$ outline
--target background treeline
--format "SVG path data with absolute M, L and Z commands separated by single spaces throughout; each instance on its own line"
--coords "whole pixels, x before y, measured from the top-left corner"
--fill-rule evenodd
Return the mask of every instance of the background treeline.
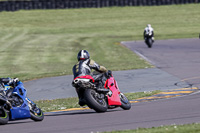
M 40 9 L 56 9 L 75 8 L 99 8 L 103 7 L 120 6 L 152 6 L 156 5 L 157 6 L 162 5 L 181 4 L 196 3 L 200 3 L 200 0 L 0 0 L 0 11 L 15 11 L 23 9 L 25 10 Z

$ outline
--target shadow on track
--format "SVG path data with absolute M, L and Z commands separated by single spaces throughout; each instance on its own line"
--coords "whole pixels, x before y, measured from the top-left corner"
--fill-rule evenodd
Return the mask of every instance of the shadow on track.
M 68 115 L 79 115 L 94 114 L 98 114 L 109 113 L 114 112 L 123 111 L 125 110 L 114 109 L 116 110 L 111 109 L 113 110 L 107 110 L 107 111 L 102 113 L 98 113 L 90 109 L 88 110 L 83 110 L 79 111 L 81 110 L 75 111 L 68 111 L 54 112 L 47 112 L 47 114 L 45 114 L 45 117 L 51 116 L 55 116 Z
M 31 121 L 27 121 L 29 119 L 27 119 L 21 120 L 10 121 L 5 125 L 0 125 L 0 126 L 13 125 L 24 124 L 31 123 L 35 123 L 35 121 L 29 120 Z M 26 120 L 25 122 L 24 120 L 25 120 Z

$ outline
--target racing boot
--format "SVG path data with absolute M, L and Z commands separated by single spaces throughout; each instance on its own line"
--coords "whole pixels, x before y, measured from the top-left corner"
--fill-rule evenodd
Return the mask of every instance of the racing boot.
M 100 92 L 101 92 L 105 94 L 109 92 L 109 89 L 105 89 L 102 82 L 100 82 L 97 88 L 97 91 Z
M 79 105 L 82 106 L 86 105 L 85 99 L 81 97 L 79 99 Z
M 86 104 L 86 103 L 83 97 L 83 93 L 82 95 L 83 92 L 77 90 L 79 89 L 76 89 L 78 95 L 79 101 L 78 105 L 79 104 L 81 106 L 87 105 Z

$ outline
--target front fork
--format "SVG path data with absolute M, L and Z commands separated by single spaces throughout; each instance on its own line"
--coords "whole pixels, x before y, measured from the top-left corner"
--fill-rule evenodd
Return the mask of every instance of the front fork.
M 29 109 L 32 110 L 33 110 L 33 107 L 36 107 L 36 104 L 32 102 L 29 98 L 25 97 L 27 98 L 25 98 L 28 103 Z

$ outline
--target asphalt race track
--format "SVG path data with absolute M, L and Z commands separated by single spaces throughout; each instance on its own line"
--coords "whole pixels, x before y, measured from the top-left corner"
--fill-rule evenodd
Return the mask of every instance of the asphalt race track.
M 17 121 L 12 121 L 5 125 L 0 127 L 0 133 L 7 133 L 15 132 L 26 133 L 86 133 L 116 130 L 131 129 L 135 129 L 141 127 L 154 127 L 163 125 L 180 124 L 194 123 L 195 122 L 200 123 L 200 93 L 197 92 L 192 94 L 184 96 L 168 99 L 166 99 L 148 102 L 136 103 L 132 104 L 131 110 L 125 111 L 120 108 L 114 109 L 109 111 L 105 113 L 97 113 L 92 110 L 81 110 L 65 112 L 55 113 L 50 113 L 46 114 L 45 119 L 41 122 L 34 122 L 30 119 Z M 159 68 L 159 70 L 164 71 L 170 75 L 179 79 L 188 83 L 194 86 L 199 87 L 199 78 L 200 67 L 200 51 L 199 53 L 200 46 L 200 39 L 179 39 L 175 40 L 170 40 L 156 41 L 151 49 L 147 48 L 143 41 L 131 42 L 123 42 L 123 46 L 124 45 L 145 58 Z M 153 68 L 148 70 L 154 70 Z
M 153 48 L 147 48 L 147 47 L 144 43 L 144 41 L 128 42 L 122 42 L 125 46 L 129 48 L 133 51 L 147 59 L 150 62 L 158 68 L 167 72 L 170 74 L 175 76 L 192 84 L 199 84 L 200 78 L 200 73 L 199 75 L 200 69 L 200 55 L 199 51 L 200 47 L 200 39 L 195 38 L 193 39 L 181 39 L 161 40 L 155 41 L 155 44 L 153 44 Z
M 139 127 L 147 127 L 176 124 L 183 124 L 196 122 L 200 122 L 200 111 L 199 113 L 200 105 L 199 101 L 200 99 L 200 93 L 192 95 L 183 97 L 179 97 L 165 100 L 159 100 L 157 101 L 132 104 L 132 109 L 128 111 L 124 111 L 121 109 L 111 110 L 105 113 L 96 113 L 92 110 L 77 111 L 61 113 L 62 114 L 55 114 L 51 116 L 45 116 L 45 119 L 41 122 L 34 122 L 31 120 L 13 121 L 6 125 L 0 127 L 1 133 L 12 133 L 16 132 L 23 133 L 88 133 L 100 131 L 122 130 L 125 129 L 135 129 Z
M 163 90 L 176 89 L 181 88 L 174 84 L 181 81 L 180 80 L 180 79 L 161 70 L 156 68 L 151 68 L 147 69 L 134 70 L 118 71 L 113 71 L 113 74 L 117 82 L 120 89 L 123 93 L 132 92 L 137 92 L 157 90 Z M 53 77 L 36 80 L 29 81 L 24 83 L 28 93 L 28 97 L 32 100 L 51 99 L 61 98 L 76 97 L 77 97 L 77 95 L 74 88 L 73 88 L 71 84 L 73 77 L 72 75 L 67 75 L 65 76 Z

